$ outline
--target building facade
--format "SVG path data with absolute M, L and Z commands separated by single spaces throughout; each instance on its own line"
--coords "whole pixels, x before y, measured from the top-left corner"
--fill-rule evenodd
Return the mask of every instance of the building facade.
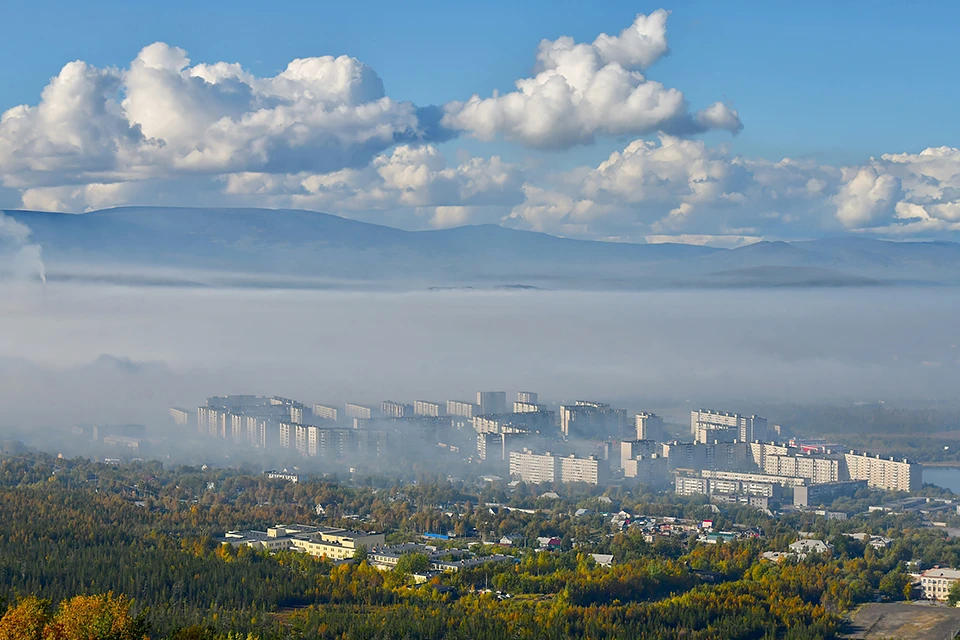
M 549 452 L 539 454 L 529 449 L 511 452 L 509 456 L 511 477 L 516 478 L 528 483 L 538 484 L 546 482 L 559 482 L 561 476 L 558 458 Z
M 313 413 L 316 418 L 337 422 L 338 418 L 338 408 L 320 404 L 313 404 Z
M 879 455 L 871 456 L 852 451 L 844 454 L 849 480 L 865 480 L 870 487 L 893 491 L 917 492 L 922 488 L 922 467 L 905 459 L 897 460 L 892 457 L 883 459 Z
M 402 418 L 414 416 L 414 406 L 411 405 L 388 400 L 381 402 L 381 415 L 386 418 Z
M 618 438 L 625 436 L 624 427 L 626 423 L 626 410 L 616 409 L 604 403 L 585 401 L 578 401 L 571 405 L 561 405 L 560 410 L 560 427 L 563 435 L 569 437 L 573 436 L 591 439 L 602 439 L 610 437 Z
M 364 419 L 368 420 L 372 418 L 373 412 L 371 408 L 362 405 L 351 403 L 346 403 L 345 408 L 345 414 L 347 418 L 354 419 Z
M 506 413 L 506 393 L 502 391 L 478 391 L 476 395 L 477 398 L 476 403 L 481 414 L 501 414 Z
M 452 417 L 461 417 L 469 419 L 472 419 L 474 415 L 480 413 L 478 406 L 472 403 L 451 400 L 446 402 L 447 414 Z
M 635 420 L 636 438 L 639 440 L 652 440 L 658 442 L 664 442 L 664 432 L 663 419 L 656 414 L 647 412 L 636 413 Z
M 920 577 L 921 590 L 923 599 L 938 601 L 946 601 L 948 597 L 950 590 L 955 582 L 960 579 L 960 570 L 949 568 L 934 568 L 923 572 Z
M 734 439 L 743 442 L 764 441 L 768 439 L 768 423 L 766 419 L 755 415 L 747 416 L 737 413 L 701 409 L 691 412 L 691 433 L 698 442 L 709 442 L 719 439 L 730 442 L 730 432 L 736 433 Z M 711 437 L 706 432 L 712 430 L 721 431 L 723 435 L 717 433 L 717 437 Z
M 415 401 L 413 406 L 415 415 L 437 417 L 445 416 L 447 413 L 446 406 L 439 403 L 424 401 Z

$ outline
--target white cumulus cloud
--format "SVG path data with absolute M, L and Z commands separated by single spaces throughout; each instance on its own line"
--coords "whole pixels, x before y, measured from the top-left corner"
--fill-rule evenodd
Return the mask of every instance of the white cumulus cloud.
M 674 133 L 694 133 L 718 128 L 736 132 L 743 128 L 737 112 L 723 103 L 716 103 L 697 113 L 691 113 L 682 92 L 647 78 L 641 71 L 667 53 L 666 24 L 668 12 L 659 10 L 649 15 L 638 15 L 634 23 L 618 36 L 602 34 L 591 43 L 577 43 L 568 36 L 541 42 L 537 53 L 536 76 L 516 80 L 516 91 L 484 98 L 475 95 L 465 102 L 452 102 L 445 105 L 444 125 L 452 129 L 467 131 L 480 139 L 489 140 L 499 135 L 535 148 L 558 149 L 592 142 L 597 135 L 641 134 L 657 130 L 667 130 Z

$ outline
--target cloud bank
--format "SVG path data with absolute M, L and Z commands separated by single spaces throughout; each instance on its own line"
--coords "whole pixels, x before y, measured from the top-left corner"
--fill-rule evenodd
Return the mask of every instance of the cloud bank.
M 601 34 L 588 43 L 566 36 L 540 42 L 530 76 L 515 80 L 515 90 L 425 106 L 392 99 L 377 71 L 349 55 L 298 58 L 273 76 L 259 77 L 235 62 L 194 63 L 183 49 L 160 42 L 144 47 L 125 68 L 99 68 L 79 60 L 66 64 L 44 89 L 36 104 L 15 106 L 0 114 L 0 206 L 77 212 L 127 204 L 307 208 L 407 228 L 443 227 L 476 223 L 496 223 L 575 237 L 642 242 L 676 241 L 734 246 L 762 239 L 805 238 L 836 233 L 860 233 L 886 237 L 949 238 L 960 236 L 960 150 L 948 147 L 887 154 L 847 167 L 790 158 L 772 161 L 735 155 L 725 146 L 710 146 L 696 135 L 710 130 L 737 133 L 744 125 L 737 110 L 721 101 L 693 110 L 680 89 L 668 87 L 648 75 L 668 52 L 667 10 L 641 14 L 617 35 Z M 550 174 L 548 159 L 592 143 L 618 146 L 603 163 Z M 489 142 L 514 151 L 477 157 L 450 152 L 447 142 L 459 135 Z M 531 160 L 525 150 L 548 150 L 554 153 Z

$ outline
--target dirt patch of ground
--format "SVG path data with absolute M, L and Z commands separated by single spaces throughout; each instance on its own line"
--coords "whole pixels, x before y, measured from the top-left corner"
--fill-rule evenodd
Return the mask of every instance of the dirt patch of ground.
M 907 640 L 953 640 L 960 631 L 960 608 L 917 603 L 879 603 L 864 605 L 850 615 L 850 623 L 845 637 L 863 640 L 876 640 L 892 638 Z

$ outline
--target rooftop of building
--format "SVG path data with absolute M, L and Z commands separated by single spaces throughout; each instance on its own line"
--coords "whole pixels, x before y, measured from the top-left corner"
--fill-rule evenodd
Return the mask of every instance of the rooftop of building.
M 951 568 L 933 568 L 923 572 L 921 575 L 922 578 L 940 578 L 952 580 L 956 580 L 960 579 L 960 570 Z

